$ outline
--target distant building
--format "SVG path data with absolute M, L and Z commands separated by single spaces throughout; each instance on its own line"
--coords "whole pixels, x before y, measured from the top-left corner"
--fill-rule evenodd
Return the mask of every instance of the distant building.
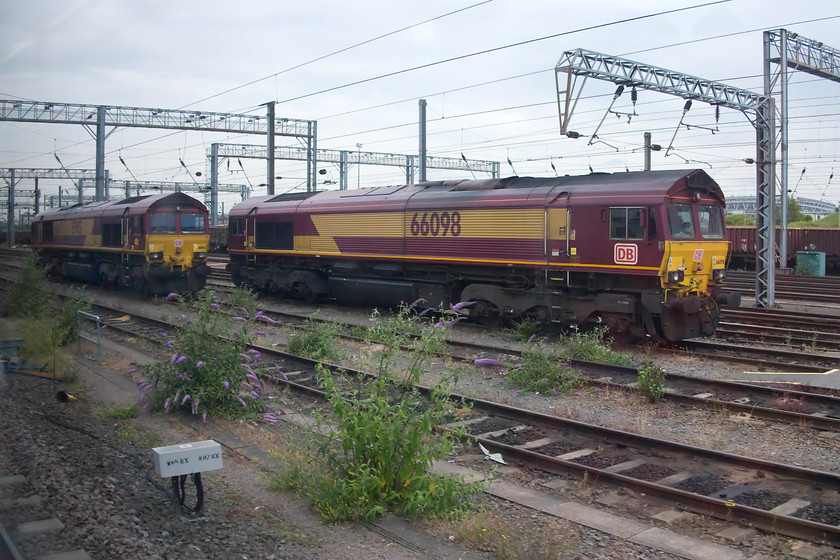
M 801 197 L 794 197 L 798 203 L 801 211 L 804 214 L 810 215 L 814 220 L 818 220 L 828 215 L 837 214 L 837 207 L 834 203 L 813 199 Z M 726 198 L 726 214 L 746 214 L 756 217 L 756 198 L 749 196 L 732 196 Z M 781 204 L 780 197 L 776 197 L 776 205 Z

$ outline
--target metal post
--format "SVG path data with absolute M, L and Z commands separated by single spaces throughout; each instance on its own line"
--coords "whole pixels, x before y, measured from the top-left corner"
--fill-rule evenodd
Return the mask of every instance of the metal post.
M 426 181 L 426 159 L 427 155 L 426 148 L 426 99 L 420 99 L 419 102 L 419 182 L 423 182 Z
M 35 179 L 35 195 L 34 210 L 34 214 L 37 216 L 39 212 L 39 208 L 40 198 L 41 194 L 39 188 L 39 179 L 37 176 Z
M 780 103 L 780 129 L 781 133 L 780 148 L 780 158 L 781 218 L 779 244 L 779 254 L 781 262 L 781 267 L 787 267 L 788 259 L 787 229 L 788 219 L 788 131 L 789 127 L 788 116 L 788 34 L 786 30 L 780 30 L 780 49 L 781 53 L 779 65 L 781 94 Z
M 78 190 L 77 199 L 77 203 L 82 205 L 83 201 L 84 179 L 79 179 L 77 186 L 77 192 Z M 97 202 L 100 199 L 96 198 Z
M 268 176 L 267 185 L 267 195 L 275 195 L 275 101 L 267 102 L 268 117 L 267 138 L 267 172 Z
M 212 143 L 211 146 L 210 171 L 210 183 L 211 195 L 210 199 L 211 203 L 210 216 L 210 225 L 214 226 L 218 225 L 218 161 L 219 143 Z
M 348 157 L 348 153 L 345 149 L 339 152 L 339 190 L 346 191 L 348 188 L 348 172 L 349 168 Z
M 97 357 L 101 357 L 101 320 L 99 316 L 78 310 L 77 313 L 77 331 L 78 335 L 77 344 L 77 353 L 81 353 L 81 340 L 84 339 L 97 344 Z M 81 324 L 84 318 L 90 319 L 96 321 L 96 338 L 95 340 L 88 337 L 81 331 Z
M 10 180 L 8 200 L 7 219 L 7 236 L 8 234 L 7 244 L 9 248 L 14 247 L 14 237 L 15 233 L 14 220 L 14 208 L 15 200 L 14 196 L 15 186 L 15 170 L 13 167 L 10 171 Z
M 644 132 L 644 171 L 651 171 L 651 132 Z
M 104 200 L 105 186 L 105 124 L 106 106 L 97 106 L 97 113 L 96 142 L 96 162 L 95 169 L 96 179 L 95 198 L 96 202 Z M 80 188 L 80 204 L 81 202 L 81 186 Z

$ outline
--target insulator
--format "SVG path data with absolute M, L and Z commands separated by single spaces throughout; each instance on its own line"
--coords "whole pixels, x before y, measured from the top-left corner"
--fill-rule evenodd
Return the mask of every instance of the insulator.
M 614 97 L 617 98 L 623 93 L 624 87 L 623 85 L 619 85 L 615 92 Z
M 633 86 L 631 90 L 631 100 L 633 104 L 634 105 L 635 105 L 638 99 L 638 94 L 637 90 L 635 86 Z
M 573 131 L 568 131 L 566 134 L 567 137 L 572 139 L 576 139 L 580 138 L 580 133 Z
M 720 114 L 720 105 L 715 105 L 715 120 L 717 124 L 719 122 Z
M 686 112 L 690 110 L 692 103 L 691 99 L 687 100 L 684 106 L 684 112 Z

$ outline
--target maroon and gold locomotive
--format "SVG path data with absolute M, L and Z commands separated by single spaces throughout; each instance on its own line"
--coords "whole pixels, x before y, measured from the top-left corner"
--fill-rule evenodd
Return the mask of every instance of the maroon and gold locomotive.
M 740 298 L 720 295 L 720 284 L 725 276 L 729 245 L 725 238 L 724 197 L 718 185 L 702 170 L 678 170 L 540 178 L 514 177 L 503 179 L 428 182 L 410 185 L 257 197 L 238 203 L 230 212 L 228 247 L 233 281 L 263 290 L 305 298 L 371 305 L 391 305 L 423 298 L 427 307 L 442 308 L 467 300 L 471 317 L 485 322 L 526 317 L 564 325 L 605 323 L 613 333 L 639 337 L 647 333 L 659 339 L 676 340 L 714 333 L 721 303 L 737 307 Z
M 207 209 L 201 202 L 180 192 L 168 194 L 136 196 L 117 201 L 96 202 L 68 207 L 38 215 L 32 224 L 33 247 L 36 251 L 38 263 L 52 273 L 82 281 L 131 287 L 153 294 L 194 292 L 203 288 L 209 271 L 206 264 L 209 241 Z

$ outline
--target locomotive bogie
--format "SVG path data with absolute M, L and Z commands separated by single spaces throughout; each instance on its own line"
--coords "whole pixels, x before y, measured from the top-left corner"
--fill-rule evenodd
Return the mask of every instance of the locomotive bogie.
M 33 223 L 33 244 L 38 260 L 50 273 L 85 282 L 136 289 L 153 294 L 196 292 L 204 287 L 209 270 L 206 265 L 209 237 L 207 230 L 207 210 L 200 202 L 180 192 L 167 195 L 139 196 L 122 200 L 79 205 L 40 215 Z
M 458 302 L 472 302 L 464 311 L 478 321 L 530 318 L 561 325 L 607 324 L 614 333 L 645 334 L 671 340 L 712 334 L 717 324 L 720 285 L 726 265 L 728 248 L 723 223 L 723 195 L 718 186 L 701 170 L 605 174 L 571 177 L 432 182 L 402 186 L 252 198 L 236 206 L 230 213 L 228 245 L 234 282 L 285 295 L 378 306 L 421 300 L 421 306 L 445 309 Z

